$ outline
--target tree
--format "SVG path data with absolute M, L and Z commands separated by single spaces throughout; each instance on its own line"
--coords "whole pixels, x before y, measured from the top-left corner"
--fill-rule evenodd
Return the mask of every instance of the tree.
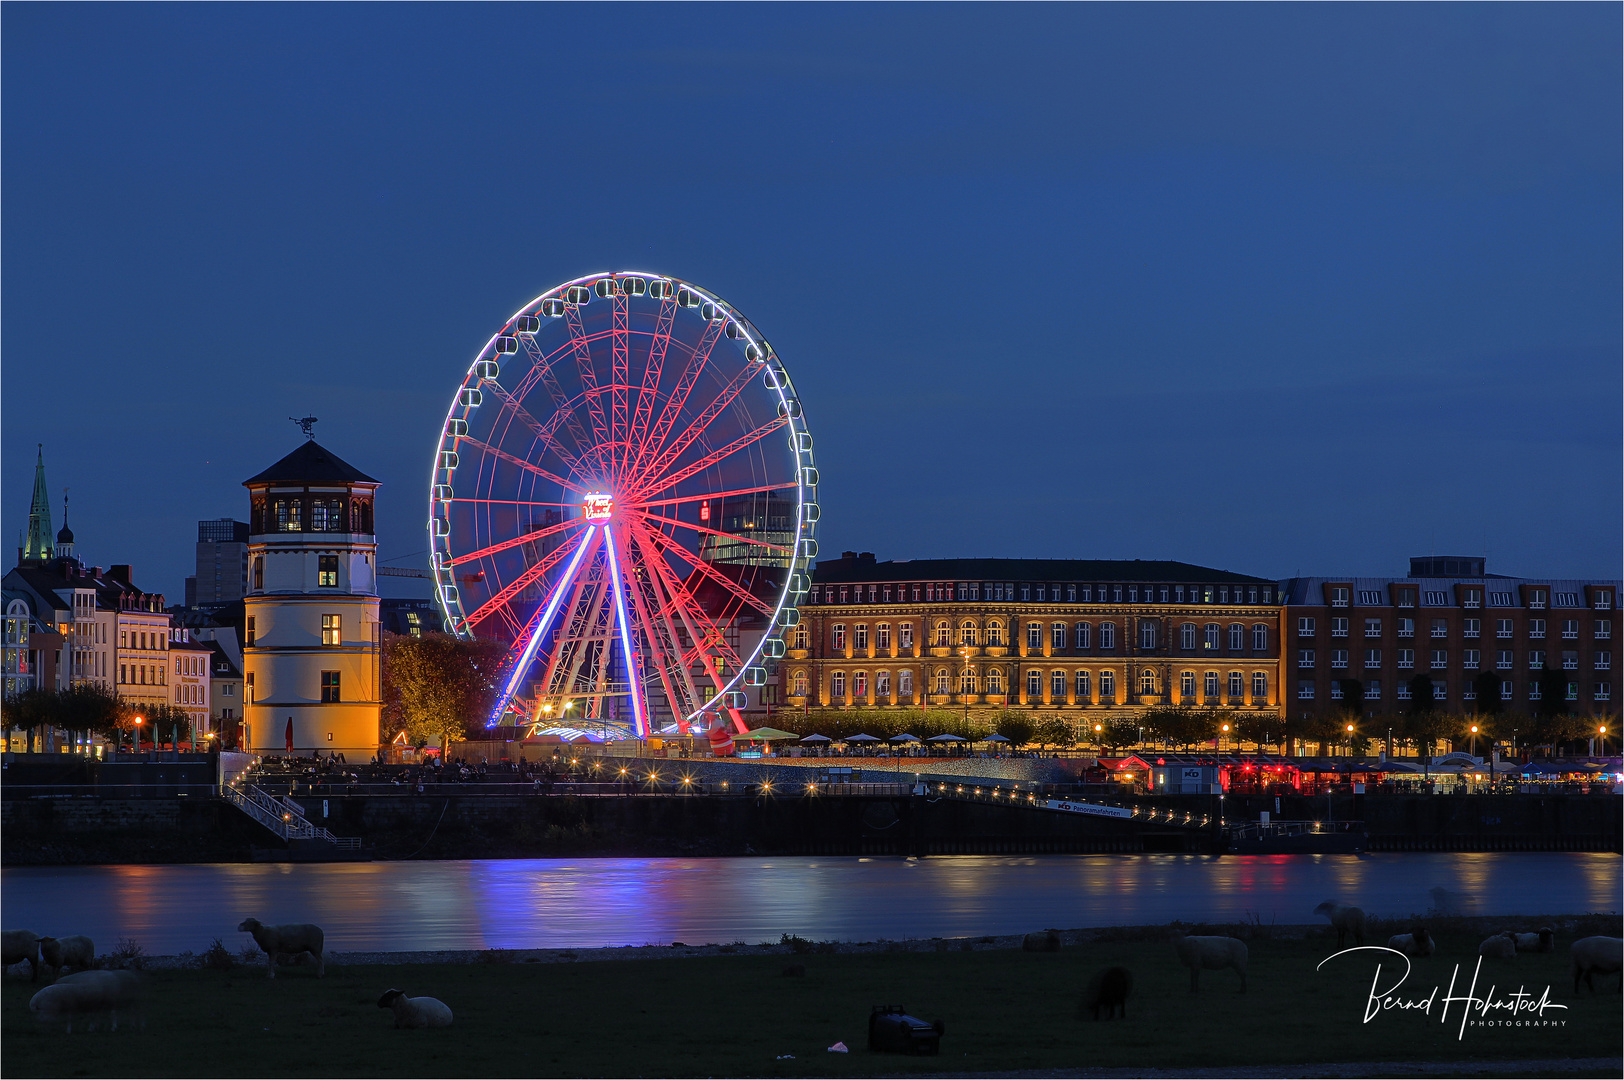
M 1493 671 L 1482 671 L 1472 679 L 1471 685 L 1474 693 L 1478 711 L 1491 715 L 1497 715 L 1502 711 L 1503 705 L 1500 694 L 1500 677 Z
M 391 730 L 406 730 L 408 739 L 420 746 L 437 739 L 441 746 L 466 737 L 471 723 L 482 722 L 494 701 L 499 670 L 508 650 L 502 643 L 486 639 L 463 639 L 444 634 L 433 633 L 416 636 L 385 634 L 382 642 L 385 719 Z
M 189 714 L 175 705 L 166 703 L 148 707 L 144 715 L 149 736 L 155 747 L 167 737 L 177 750 L 182 739 L 190 739 L 192 729 L 192 720 Z
M 1242 713 L 1232 720 L 1232 734 L 1240 741 L 1254 743 L 1261 749 L 1272 741 L 1279 742 L 1284 737 L 1284 727 L 1279 716 L 1254 713 Z
M 97 683 L 84 682 L 54 693 L 53 718 L 50 722 L 70 733 L 92 734 L 117 741 L 121 730 L 128 727 L 133 714 L 127 703 L 112 691 Z
M 1051 746 L 1065 748 L 1074 745 L 1076 741 L 1069 724 L 1057 716 L 1040 720 L 1035 726 L 1032 739 L 1041 747 Z
M 1536 710 L 1536 717 L 1553 717 L 1569 711 L 1566 694 L 1568 679 L 1560 670 L 1545 668 L 1540 673 L 1536 681 L 1541 695 Z
M 1594 726 L 1586 719 L 1567 712 L 1553 715 L 1536 715 L 1532 722 L 1529 737 L 1534 744 L 1549 746 L 1554 757 L 1561 746 L 1587 737 L 1595 731 Z
M 1101 730 L 1097 733 L 1092 733 L 1096 742 L 1104 748 L 1113 750 L 1135 745 L 1139 737 L 1139 726 L 1134 721 L 1122 718 L 1113 718 L 1100 724 Z
M 20 693 L 14 693 L 6 697 L 3 705 L 4 721 L 7 729 L 17 729 L 25 732 L 31 748 L 34 733 L 37 729 L 55 724 L 56 698 L 55 691 L 32 687 Z
M 1357 718 L 1362 717 L 1363 711 L 1364 685 L 1362 681 L 1350 678 L 1337 681 L 1342 694 L 1344 710 L 1352 717 Z
M 1018 747 L 1031 742 L 1035 731 L 1035 726 L 1029 716 L 1025 713 L 1009 711 L 1002 714 L 995 728 L 996 733 L 1009 740 L 1012 746 Z

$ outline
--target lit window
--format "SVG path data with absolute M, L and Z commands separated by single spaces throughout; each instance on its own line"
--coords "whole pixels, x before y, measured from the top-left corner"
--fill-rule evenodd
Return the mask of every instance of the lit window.
M 340 671 L 322 671 L 320 675 L 321 681 L 321 703 L 337 703 L 341 702 L 340 691 Z
M 1099 649 L 1108 650 L 1114 649 L 1115 623 L 1105 622 L 1099 625 Z
M 914 643 L 913 632 L 913 625 L 910 623 L 899 624 L 898 630 L 899 642 L 900 647 L 904 649 L 911 649 Z
M 837 671 L 832 674 L 831 679 L 831 697 L 838 699 L 844 699 L 846 691 L 846 674 L 842 671 Z
M 1217 650 L 1220 646 L 1221 625 L 1215 623 L 1205 624 L 1204 633 L 1204 649 L 1209 650 Z
M 1115 672 L 1110 670 L 1104 670 L 1099 673 L 1099 690 L 1101 701 L 1109 701 L 1114 699 Z
M 866 672 L 862 671 L 855 672 L 852 677 L 853 697 L 856 699 L 866 699 L 868 688 L 868 676 Z
M 338 555 L 319 555 L 318 560 L 318 587 L 336 587 L 338 583 Z
M 1090 623 L 1080 622 L 1074 626 L 1074 647 L 1079 650 L 1089 649 L 1090 635 Z
M 1080 703 L 1087 703 L 1091 697 L 1090 682 L 1090 671 L 1080 670 L 1076 672 L 1074 681 L 1076 701 Z
M 987 645 L 994 647 L 1001 647 L 1004 645 L 1003 628 L 1001 622 L 995 620 L 989 623 L 987 630 Z
M 854 631 L 854 647 L 859 651 L 867 650 L 868 645 L 868 628 L 867 624 L 856 624 Z
M 960 684 L 960 693 L 963 695 L 972 695 L 976 693 L 976 676 L 973 669 L 967 669 L 961 673 Z
M 832 624 L 832 648 L 837 651 L 841 651 L 845 649 L 847 636 L 847 628 L 845 624 L 841 623 Z
M 962 624 L 960 629 L 961 645 L 968 646 L 975 646 L 977 643 L 977 627 L 972 623 L 966 622 Z
M 1196 674 L 1192 671 L 1183 671 L 1180 677 L 1180 689 L 1181 695 L 1185 698 L 1193 698 L 1196 692 Z
M 1052 623 L 1051 632 L 1052 646 L 1055 651 L 1059 651 L 1064 649 L 1066 645 L 1067 628 L 1065 623 Z
M 935 630 L 935 639 L 936 647 L 950 647 L 950 625 L 946 620 L 937 622 Z
M 809 649 L 809 630 L 804 626 L 798 625 L 794 632 L 792 640 L 794 649 L 803 651 Z
M 336 614 L 323 614 L 321 618 L 322 632 L 322 645 L 327 646 L 336 646 L 341 644 L 341 616 Z
M 898 691 L 900 695 L 913 695 L 913 673 L 911 669 L 907 670 L 903 670 L 898 673 Z
M 890 673 L 886 671 L 881 671 L 876 673 L 875 680 L 875 694 L 877 698 L 889 698 L 891 693 L 890 682 Z
M 935 681 L 935 694 L 943 696 L 949 695 L 950 690 L 950 678 L 947 669 L 943 668 L 939 668 L 936 672 Z
M 890 649 L 891 637 L 891 629 L 890 624 L 882 623 L 876 625 L 875 631 L 877 648 L 883 651 Z
M 808 679 L 806 671 L 796 671 L 793 676 L 792 684 L 793 688 L 793 695 L 799 697 L 806 697 L 808 693 Z
M 1034 651 L 1041 648 L 1041 624 L 1035 622 L 1027 624 L 1027 648 Z
M 1026 688 L 1026 694 L 1029 702 L 1036 702 L 1041 693 L 1042 673 L 1036 669 L 1027 671 Z

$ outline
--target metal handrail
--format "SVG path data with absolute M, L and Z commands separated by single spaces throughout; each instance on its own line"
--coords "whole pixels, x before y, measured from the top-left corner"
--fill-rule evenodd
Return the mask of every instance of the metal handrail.
M 221 794 L 228 802 L 242 810 L 255 820 L 286 840 L 299 839 L 319 840 L 343 849 L 360 849 L 360 838 L 334 836 L 328 829 L 310 823 L 303 815 L 303 808 L 290 799 L 274 796 L 251 784 L 229 784 L 222 787 Z

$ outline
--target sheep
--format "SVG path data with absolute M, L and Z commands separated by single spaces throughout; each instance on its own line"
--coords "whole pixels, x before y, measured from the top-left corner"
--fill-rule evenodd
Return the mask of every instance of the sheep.
M 32 980 L 37 982 L 41 963 L 39 952 L 39 938 L 34 932 L 26 930 L 11 930 L 0 933 L 0 961 L 0 967 L 8 967 L 26 960 L 30 962 L 32 973 Z
M 1624 938 L 1603 936 L 1592 936 L 1575 941 L 1570 948 L 1575 994 L 1579 991 L 1581 977 L 1594 994 L 1593 974 L 1620 973 L 1624 968 Z M 1620 990 L 1624 993 L 1624 978 L 1621 978 Z
M 1105 1011 L 1106 1019 L 1114 1019 L 1119 1014 L 1125 1020 L 1125 1004 L 1132 991 L 1133 979 L 1131 972 L 1121 966 L 1106 969 L 1095 976 L 1084 993 L 1079 1012 L 1091 1011 L 1095 1021 L 1099 1021 L 1101 1009 Z
M 1197 992 L 1200 969 L 1218 970 L 1232 967 L 1240 976 L 1242 993 L 1246 992 L 1246 970 L 1248 951 L 1245 943 L 1233 937 L 1217 936 L 1184 936 L 1174 940 L 1175 949 L 1181 963 L 1191 970 L 1191 993 Z
M 452 1011 L 443 1002 L 431 997 L 408 997 L 401 990 L 390 988 L 378 1000 L 378 1008 L 390 1008 L 393 1012 L 395 1029 L 450 1027 L 453 1017 Z
M 1480 944 L 1479 953 L 1481 957 L 1493 959 L 1515 959 L 1516 946 L 1513 936 L 1507 931 L 1487 938 Z
M 1365 915 L 1362 909 L 1328 900 L 1314 908 L 1314 914 L 1326 916 L 1337 933 L 1337 947 L 1342 948 L 1349 933 L 1354 936 L 1356 945 L 1362 947 L 1365 927 Z
M 1517 951 L 1549 953 L 1554 951 L 1554 935 L 1552 929 L 1548 927 L 1544 927 L 1533 933 L 1524 933 L 1512 935 Z
M 1028 952 L 1060 952 L 1063 944 L 1057 931 L 1051 929 L 1045 931 L 1026 934 L 1023 939 L 1022 950 Z
M 1425 929 L 1418 927 L 1412 933 L 1392 936 L 1387 943 L 1387 948 L 1404 953 L 1410 956 L 1432 956 L 1436 950 L 1436 941 Z
M 36 993 L 30 1001 L 29 1009 L 40 1023 L 57 1023 L 66 1021 L 66 1029 L 70 1034 L 76 1017 L 87 1017 L 86 1029 L 94 1029 L 94 1015 L 105 1012 L 110 1015 L 110 1030 L 117 1030 L 119 1009 L 138 1008 L 140 984 L 137 974 L 127 971 L 82 971 L 66 977 Z
M 276 966 L 282 956 L 295 957 L 308 952 L 314 956 L 317 965 L 316 978 L 322 978 L 324 974 L 324 960 L 323 953 L 324 935 L 321 928 L 312 924 L 288 924 L 277 926 L 267 926 L 252 918 L 246 918 L 239 926 L 239 931 L 250 933 L 268 958 L 268 977 L 274 979 Z
M 43 937 L 39 938 L 39 949 L 44 965 L 52 970 L 54 978 L 59 976 L 65 967 L 71 966 L 83 971 L 94 967 L 95 953 L 93 941 L 90 937 L 76 935 L 61 938 Z

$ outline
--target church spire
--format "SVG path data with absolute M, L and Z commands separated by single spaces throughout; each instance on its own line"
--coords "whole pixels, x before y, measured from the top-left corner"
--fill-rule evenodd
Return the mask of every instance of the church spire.
M 48 562 L 55 556 L 52 541 L 51 514 L 43 464 L 42 443 L 39 447 L 27 538 L 22 555 L 23 561 Z

